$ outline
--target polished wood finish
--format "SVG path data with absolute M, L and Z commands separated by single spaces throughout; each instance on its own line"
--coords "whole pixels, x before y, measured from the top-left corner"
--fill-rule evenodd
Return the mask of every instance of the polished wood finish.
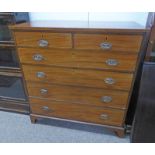
M 49 42 L 49 46 L 47 47 L 58 48 L 72 48 L 72 38 L 71 33 L 43 33 L 43 39 L 47 40 Z
M 32 113 L 36 114 L 47 115 L 47 116 L 63 118 L 68 119 L 82 121 L 94 123 L 105 124 L 109 124 L 119 126 L 121 126 L 123 122 L 124 115 L 124 111 L 122 110 L 117 110 L 105 108 L 97 107 L 91 107 L 91 106 L 75 104 L 71 103 L 51 101 L 38 99 L 30 98 L 30 104 L 32 112 Z M 47 107 L 48 107 L 48 109 L 44 108 Z M 102 115 L 106 115 L 102 117 Z
M 38 41 L 42 39 L 42 33 L 30 32 L 25 32 L 27 33 L 23 32 L 14 32 L 14 34 L 16 37 L 15 36 L 17 46 L 24 45 L 22 46 L 26 45 L 25 46 L 27 45 L 28 46 L 36 46 L 37 48 L 38 44 Z
M 78 69 L 55 67 L 32 66 L 30 65 L 24 65 L 22 66 L 24 73 L 24 74 L 26 81 L 33 81 L 53 83 L 58 84 L 62 84 L 78 86 L 82 86 L 100 88 L 115 89 L 122 90 L 126 90 L 126 91 L 130 90 L 133 76 L 133 74 L 123 73 L 108 72 L 104 71 L 96 70 L 86 70 Z M 106 78 L 111 78 L 116 82 L 113 84 L 109 84 L 105 83 Z M 40 72 L 42 72 L 46 75 L 43 77 L 39 77 L 36 75 Z
M 105 126 L 115 130 L 120 137 L 124 135 L 125 126 L 124 122 L 132 90 L 136 72 L 136 70 L 139 60 L 141 43 L 147 30 L 140 26 L 129 23 L 123 28 L 117 23 L 115 28 L 110 27 L 110 23 L 90 22 L 91 23 L 81 22 L 54 22 L 47 23 L 37 22 L 21 24 L 11 27 L 14 32 L 15 37 L 17 41 L 18 50 L 18 54 L 20 58 L 28 92 L 31 109 L 31 120 L 33 123 L 39 118 L 48 118 L 63 119 L 73 121 L 79 121 L 85 123 L 90 123 Z M 38 41 L 41 37 L 34 34 L 41 34 L 43 39 L 49 42 L 48 46 L 42 47 L 38 47 Z M 23 43 L 24 38 L 30 42 L 28 43 Z M 58 37 L 52 37 L 54 33 Z M 35 40 L 31 42 L 31 38 Z
M 119 35 L 121 31 L 121 33 L 138 34 L 143 34 L 147 31 L 148 31 L 145 27 L 135 22 L 114 22 L 92 21 L 66 21 L 60 20 L 62 21 L 55 21 L 51 20 L 53 21 L 31 21 L 30 23 L 26 23 L 18 24 L 14 26 L 10 26 L 11 29 L 15 31 L 37 31 L 44 32 L 42 31 L 65 32 L 78 32 L 83 33 L 87 32 L 94 33 L 119 33 Z
M 139 52 L 140 46 L 141 46 L 142 36 L 140 35 L 113 35 L 95 34 L 75 34 L 74 37 L 74 47 L 77 49 L 103 49 L 100 47 L 101 43 L 107 42 L 112 44 L 112 50 L 120 51 L 131 52 L 135 52 L 135 53 Z
M 128 54 L 130 53 L 123 54 L 120 52 L 111 51 L 103 52 L 105 51 L 91 50 L 60 50 L 56 49 L 52 50 L 53 49 L 48 49 L 32 48 L 34 49 L 28 48 L 30 49 L 24 48 L 19 48 L 18 51 L 20 62 L 24 64 L 44 65 L 53 66 L 59 66 L 72 67 L 90 69 L 104 69 L 102 70 L 108 69 L 120 71 L 125 71 L 134 72 L 135 70 L 136 62 L 138 55 L 134 54 Z M 115 66 L 109 65 L 105 62 L 110 59 L 114 59 L 119 63 Z M 38 61 L 34 60 L 34 55 L 40 55 L 43 57 L 42 60 Z M 51 57 L 55 57 L 52 60 Z
M 58 66 L 73 67 L 77 67 L 76 63 L 75 63 L 73 58 L 72 55 L 73 51 L 72 50 L 68 50 L 54 49 L 55 50 L 51 49 L 31 48 L 18 48 L 18 52 L 21 64 L 28 64 L 41 65 Z M 38 61 L 34 60 L 34 56 L 40 54 L 43 58 L 42 60 Z M 53 58 L 55 59 L 50 59 Z
M 107 90 L 94 88 L 77 87 L 73 86 L 66 86 L 50 84 L 41 83 L 27 82 L 27 86 L 28 92 L 30 97 L 36 97 L 57 101 L 62 101 L 70 103 L 73 103 L 91 105 L 105 107 L 110 107 L 115 108 L 126 109 L 126 107 L 128 99 L 128 92 L 120 91 Z M 104 96 L 108 96 L 112 98 L 113 99 L 109 102 L 104 102 L 103 99 Z M 43 89 L 47 90 L 47 93 L 41 93 L 41 90 Z M 121 103 L 120 101 L 121 99 Z
M 115 132 L 118 137 L 123 138 L 124 138 L 125 134 L 125 131 L 123 130 L 116 130 Z
M 17 46 L 23 46 L 32 47 L 36 46 L 34 47 L 39 47 L 39 42 L 40 40 L 44 40 L 48 41 L 48 47 L 57 48 L 70 48 L 72 47 L 72 43 L 71 40 L 72 42 L 71 34 L 69 33 L 49 33 L 33 32 L 15 32 Z
M 78 123 L 79 125 L 84 124 L 86 125 L 97 126 L 95 125 L 100 126 L 106 128 L 107 128 L 112 131 L 115 132 L 118 137 L 123 138 L 124 138 L 125 134 L 125 130 L 124 127 L 116 126 L 107 125 L 103 124 L 99 124 L 87 122 L 78 121 L 76 120 L 72 120 L 61 118 L 54 117 L 42 115 L 34 114 L 31 113 L 30 115 L 31 123 L 35 123 L 40 120 L 45 119 L 49 121 L 52 119 L 53 120 L 63 121 L 67 122 L 76 123 L 76 124 Z
M 102 51 L 94 50 L 96 51 L 90 50 L 79 50 L 76 52 L 74 52 L 74 59 L 77 64 L 79 68 L 91 69 L 95 69 L 112 70 L 119 71 L 130 72 L 134 72 L 135 70 L 136 62 L 138 55 L 136 54 L 131 54 L 127 53 L 125 54 L 120 52 L 110 51 Z M 107 64 L 107 61 L 111 59 L 115 60 L 119 63 L 116 65 L 111 65 Z

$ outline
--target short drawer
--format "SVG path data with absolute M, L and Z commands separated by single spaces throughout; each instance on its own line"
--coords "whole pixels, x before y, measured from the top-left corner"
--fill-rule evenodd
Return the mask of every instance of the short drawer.
M 108 72 L 104 71 L 96 70 L 73 69 L 69 68 L 53 67 L 34 66 L 28 65 L 22 65 L 26 81 L 36 81 L 52 83 L 59 84 L 64 84 L 78 86 L 94 87 L 99 88 L 117 89 L 122 90 L 130 90 L 131 84 L 132 82 L 133 74 L 125 73 Z
M 142 36 L 140 35 L 118 35 L 94 34 L 75 34 L 74 37 L 74 47 L 77 49 L 95 49 L 108 50 L 112 50 L 128 52 L 139 52 L 139 51 L 141 44 L 142 40 Z
M 40 65 L 62 66 L 71 67 L 76 66 L 76 65 L 72 58 L 72 52 L 69 50 L 62 49 L 64 50 L 58 49 L 49 49 L 31 48 L 18 48 L 18 53 L 20 60 L 21 63 L 31 64 Z
M 44 116 L 61 118 L 65 119 L 74 120 L 91 123 L 100 124 L 122 126 L 124 120 L 124 116 L 125 112 L 122 110 L 118 110 L 107 108 L 96 107 L 84 105 L 75 104 L 71 103 L 71 104 L 64 102 L 60 102 L 44 100 L 38 99 L 30 98 L 30 102 L 31 112 L 34 114 L 42 115 Z
M 138 55 L 136 54 L 127 54 L 125 53 L 123 54 L 119 52 L 109 51 L 101 51 L 95 50 L 97 51 L 89 50 L 77 50 L 75 53 L 75 61 L 77 64 L 79 68 L 97 69 L 108 69 L 118 71 L 125 71 L 134 72 L 135 70 L 137 59 Z
M 69 33 L 59 33 L 39 32 L 16 32 L 14 33 L 15 37 L 17 46 L 35 47 L 43 47 L 60 48 L 70 48 L 72 47 L 72 43 L 71 34 Z
M 80 87 L 72 86 L 54 85 L 54 84 L 27 82 L 27 87 L 29 96 L 32 97 L 36 97 L 43 98 L 51 100 L 59 101 L 63 101 L 69 103 L 85 104 L 97 106 L 109 107 L 125 109 L 127 105 L 128 101 L 128 97 L 129 93 L 128 92 L 120 91 L 106 90 L 102 89 L 90 88 Z

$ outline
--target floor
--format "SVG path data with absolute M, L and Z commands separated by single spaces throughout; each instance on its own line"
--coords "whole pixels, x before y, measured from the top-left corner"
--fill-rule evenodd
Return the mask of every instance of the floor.
M 30 116 L 19 114 L 0 111 L 0 142 L 9 143 L 7 142 L 14 143 L 27 143 L 59 143 L 129 143 L 129 135 L 124 138 L 119 138 L 112 132 L 106 129 L 103 129 L 103 127 L 99 127 L 81 124 L 66 122 L 52 120 L 40 120 L 35 124 L 31 124 L 29 117 Z

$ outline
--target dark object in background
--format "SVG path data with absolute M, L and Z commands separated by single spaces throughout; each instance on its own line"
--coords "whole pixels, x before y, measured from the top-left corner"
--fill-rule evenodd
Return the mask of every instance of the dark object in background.
M 148 142 L 155 142 L 155 63 L 149 62 L 145 62 L 143 66 L 143 71 L 142 76 L 140 89 L 137 107 L 136 110 L 135 118 L 133 124 L 132 132 L 131 137 L 131 142 L 139 143 L 139 142 L 143 143 Z
M 137 104 L 138 97 L 139 93 L 140 82 L 142 74 L 142 69 L 144 60 L 150 59 L 150 52 L 152 49 L 152 45 L 150 43 L 151 36 L 154 35 L 152 31 L 153 31 L 153 26 L 155 25 L 154 16 L 154 12 L 149 12 L 147 20 L 146 27 L 148 29 L 149 29 L 151 30 L 147 32 L 145 39 L 143 43 L 143 46 L 141 48 L 143 54 L 142 56 L 141 54 L 141 63 L 140 61 L 139 65 L 135 81 L 133 89 L 131 96 L 131 97 L 128 110 L 126 119 L 127 131 L 128 132 L 130 132 L 132 125 L 134 117 Z
M 155 142 L 155 13 L 151 12 L 153 13 L 150 13 L 150 17 L 151 17 L 149 21 L 150 21 L 151 29 L 149 37 L 149 39 L 147 47 L 145 61 L 143 65 L 143 69 L 142 76 L 140 84 L 140 88 L 139 93 L 137 106 L 134 120 L 132 129 L 131 138 L 131 142 L 142 142 L 140 143 L 149 142 Z
M 0 25 L 1 24 L 3 20 L 3 24 L 4 22 L 5 24 L 9 22 L 10 24 L 14 23 L 12 24 L 19 23 L 29 21 L 29 16 L 27 12 L 0 12 L 0 19 L 3 19 L 0 21 Z
M 0 87 L 10 87 L 18 80 L 16 78 L 12 78 L 8 76 L 9 77 L 1 75 L 0 76 Z M 10 81 L 10 79 L 11 79 L 11 80 Z
M 4 43 L 7 44 L 7 43 L 9 44 L 13 44 L 14 42 L 12 36 L 8 27 L 8 25 L 12 25 L 13 24 L 25 22 L 29 21 L 29 17 L 28 13 L 24 12 L 0 12 L 0 44 Z
M 22 74 L 19 63 L 19 59 L 16 53 L 16 46 L 11 32 L 9 28 L 9 26 L 17 23 L 21 23 L 29 21 L 29 14 L 26 12 L 0 12 L 0 110 L 5 110 L 15 112 L 25 113 L 29 113 L 29 107 L 27 99 L 25 92 L 25 87 L 24 89 Z

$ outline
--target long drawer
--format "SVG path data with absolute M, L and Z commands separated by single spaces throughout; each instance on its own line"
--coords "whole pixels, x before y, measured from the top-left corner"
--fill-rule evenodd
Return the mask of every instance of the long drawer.
M 36 97 L 43 98 L 51 100 L 68 102 L 69 103 L 87 104 L 89 105 L 100 106 L 118 108 L 125 109 L 127 105 L 128 97 L 129 92 L 117 91 L 108 90 L 92 88 L 87 88 L 71 86 L 66 86 L 43 83 L 37 83 L 27 82 L 27 87 L 29 96 L 32 97 Z
M 95 49 L 110 50 L 114 50 L 127 52 L 139 52 L 140 46 L 141 46 L 142 36 L 140 35 L 116 35 L 108 34 L 110 35 L 102 34 L 75 34 L 74 37 L 74 47 L 77 49 Z
M 122 90 L 130 90 L 131 85 L 132 81 L 133 74 L 126 73 L 122 73 L 108 72 L 96 70 L 73 69 L 69 68 L 53 67 L 34 66 L 28 65 L 22 65 L 23 69 L 25 78 L 27 81 L 33 81 L 53 83 L 64 84 L 68 84 L 76 86 L 83 86 L 101 88 L 117 89 Z
M 44 32 L 14 32 L 16 38 L 16 42 L 17 46 L 35 47 L 43 47 L 60 48 L 72 48 L 72 40 L 71 33 L 60 33 Z
M 113 69 L 117 71 L 134 71 L 135 69 L 137 57 L 139 55 L 135 54 L 128 54 L 126 53 L 122 54 L 118 52 L 110 51 L 101 51 L 95 50 L 97 51 L 91 50 L 68 50 L 62 49 L 64 50 L 59 49 L 55 50 L 50 49 L 28 48 L 18 48 L 18 52 L 21 64 L 22 63 L 34 64 L 45 65 L 61 66 L 70 67 L 86 68 L 91 69 Z
M 123 123 L 124 117 L 124 113 L 126 113 L 122 110 L 118 110 L 107 108 L 96 107 L 84 105 L 75 104 L 71 103 L 61 102 L 51 101 L 38 99 L 30 98 L 30 102 L 31 112 L 34 114 L 42 115 L 44 116 L 61 118 L 65 119 L 81 121 L 91 123 L 112 125 L 121 126 Z

